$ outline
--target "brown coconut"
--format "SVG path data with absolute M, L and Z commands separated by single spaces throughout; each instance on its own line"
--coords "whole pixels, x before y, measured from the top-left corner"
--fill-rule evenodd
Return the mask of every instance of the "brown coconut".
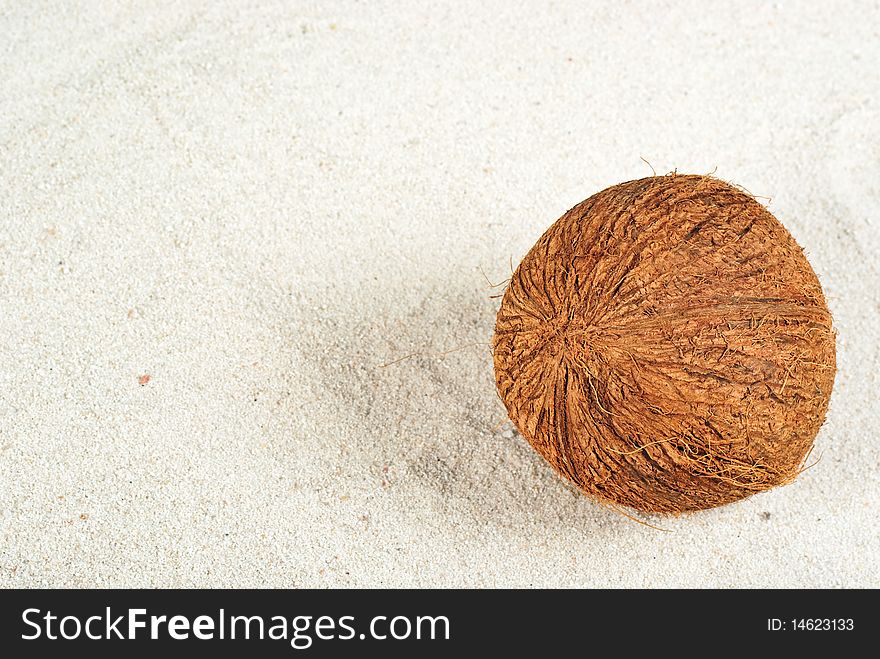
M 818 279 L 794 238 L 758 201 L 727 183 L 708 176 L 670 175 L 626 182 L 604 190 L 575 206 L 548 229 L 515 270 L 498 312 L 493 345 L 497 387 L 510 416 L 524 437 L 555 469 L 587 493 L 602 500 L 648 512 L 677 513 L 718 506 L 793 480 L 802 469 L 826 413 L 836 369 L 833 325 Z

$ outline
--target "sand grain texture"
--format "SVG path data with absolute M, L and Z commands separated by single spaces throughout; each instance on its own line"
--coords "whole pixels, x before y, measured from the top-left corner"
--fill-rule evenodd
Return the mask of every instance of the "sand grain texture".
M 479 3 L 463 11 L 459 4 L 214 2 L 34 3 L 0 5 L 0 548 L 0 586 L 880 586 L 876 510 L 880 495 L 877 400 L 880 337 L 877 252 L 880 247 L 878 9 L 874 3 L 741 3 L 707 12 L 701 3 Z M 805 250 L 823 286 L 838 334 L 837 381 L 815 454 L 821 461 L 789 485 L 722 508 L 666 522 L 667 534 L 635 523 L 577 494 L 515 433 L 495 392 L 490 343 L 499 299 L 483 278 L 502 283 L 551 222 L 586 196 L 617 182 L 651 175 L 641 156 L 661 172 L 712 172 L 759 195 Z

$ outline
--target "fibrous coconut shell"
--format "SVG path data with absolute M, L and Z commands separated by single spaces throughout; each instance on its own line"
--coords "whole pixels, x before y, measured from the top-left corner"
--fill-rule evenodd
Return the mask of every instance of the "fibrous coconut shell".
M 547 230 L 514 272 L 498 312 L 493 347 L 497 387 L 510 416 L 524 437 L 556 470 L 587 493 L 602 500 L 648 512 L 677 513 L 722 505 L 792 480 L 801 470 L 824 420 L 835 375 L 835 334 L 820 284 L 804 254 L 789 232 L 752 195 L 710 176 L 670 175 L 625 182 L 598 193 L 569 210 Z

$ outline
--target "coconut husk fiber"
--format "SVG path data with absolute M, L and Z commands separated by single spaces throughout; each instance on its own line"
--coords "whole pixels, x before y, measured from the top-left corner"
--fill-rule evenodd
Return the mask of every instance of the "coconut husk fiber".
M 549 228 L 515 270 L 498 312 L 493 347 L 497 388 L 512 420 L 531 445 L 559 472 L 586 493 L 604 501 L 654 513 L 679 513 L 722 505 L 793 480 L 802 469 L 826 413 L 836 369 L 833 324 L 818 279 L 797 243 L 783 226 L 749 194 L 711 176 L 669 175 L 621 183 L 598 193 L 571 209 Z

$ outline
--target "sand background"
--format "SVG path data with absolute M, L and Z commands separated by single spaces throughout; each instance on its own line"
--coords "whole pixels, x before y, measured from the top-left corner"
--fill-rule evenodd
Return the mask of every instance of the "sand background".
M 880 196 L 880 6 L 875 2 L 496 3 L 244 2 L 2 3 L 0 19 L 0 586 L 880 586 L 878 399 Z M 639 525 L 572 492 L 513 430 L 495 393 L 489 345 L 498 302 L 483 277 L 501 282 L 548 225 L 575 203 L 610 184 L 651 174 L 641 156 L 662 172 L 712 172 L 771 199 L 768 206 L 801 243 L 823 283 L 837 326 L 839 371 L 827 422 L 817 441 L 818 464 L 788 486 L 718 510 L 659 522 L 669 533 Z

